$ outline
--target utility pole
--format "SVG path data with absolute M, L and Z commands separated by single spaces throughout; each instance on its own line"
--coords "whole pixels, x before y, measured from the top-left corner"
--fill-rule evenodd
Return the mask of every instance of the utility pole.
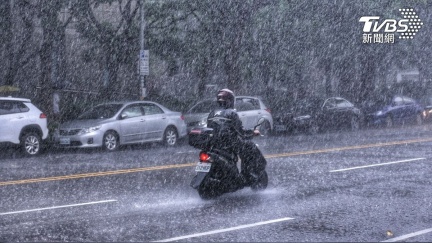
M 140 28 L 140 53 L 139 62 L 140 68 L 139 66 L 140 87 L 141 95 L 140 99 L 143 100 L 146 96 L 145 75 L 144 71 L 142 69 L 143 63 L 143 55 L 145 55 L 144 46 L 144 31 L 145 27 L 144 8 L 144 0 L 139 0 L 141 4 L 140 7 L 140 15 L 141 19 Z

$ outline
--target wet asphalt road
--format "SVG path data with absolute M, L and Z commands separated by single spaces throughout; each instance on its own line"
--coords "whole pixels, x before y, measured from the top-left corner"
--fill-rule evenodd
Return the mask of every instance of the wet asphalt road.
M 173 149 L 156 144 L 123 147 L 120 151 L 111 153 L 95 150 L 52 150 L 34 158 L 23 157 L 13 149 L 2 150 L 0 161 L 0 242 L 51 241 L 143 242 L 158 241 L 203 242 L 327 242 L 432 241 L 432 176 L 432 124 L 386 129 L 368 129 L 355 132 L 333 132 L 315 135 L 280 135 L 255 139 L 268 160 L 269 187 L 265 191 L 256 193 L 247 188 L 234 193 L 227 194 L 215 200 L 203 201 L 189 185 L 199 151 L 187 145 L 186 141 Z

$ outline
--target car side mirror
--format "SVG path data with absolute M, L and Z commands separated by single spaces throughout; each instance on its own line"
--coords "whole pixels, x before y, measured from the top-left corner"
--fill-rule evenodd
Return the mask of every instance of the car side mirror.
M 122 120 L 128 118 L 128 115 L 126 114 L 121 114 L 120 117 Z

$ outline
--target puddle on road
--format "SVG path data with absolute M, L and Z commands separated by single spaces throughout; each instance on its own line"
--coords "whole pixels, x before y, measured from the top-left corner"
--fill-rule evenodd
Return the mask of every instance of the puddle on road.
M 270 188 L 266 190 L 258 192 L 255 192 L 247 188 L 243 190 L 232 193 L 225 194 L 220 197 L 216 199 L 208 200 L 202 200 L 196 192 L 190 193 L 175 192 L 169 193 L 164 192 L 163 194 L 142 196 L 141 198 L 136 198 L 132 204 L 135 209 L 150 211 L 174 211 L 192 209 L 197 208 L 206 207 L 213 204 L 219 203 L 222 201 L 233 199 L 237 200 L 240 198 L 245 201 L 250 200 L 263 199 L 267 200 L 274 197 L 285 193 L 283 190 L 276 188 Z

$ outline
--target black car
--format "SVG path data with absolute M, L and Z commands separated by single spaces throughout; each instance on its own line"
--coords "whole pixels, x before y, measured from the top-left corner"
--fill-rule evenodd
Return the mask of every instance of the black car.
M 277 115 L 274 115 L 274 126 L 276 131 L 293 131 L 306 132 L 312 134 L 327 130 L 346 128 L 353 130 L 358 130 L 363 122 L 363 115 L 361 111 L 346 99 L 339 97 L 322 98 L 316 97 L 310 97 L 312 98 L 303 99 L 295 101 L 290 107 L 283 112 L 279 111 Z

